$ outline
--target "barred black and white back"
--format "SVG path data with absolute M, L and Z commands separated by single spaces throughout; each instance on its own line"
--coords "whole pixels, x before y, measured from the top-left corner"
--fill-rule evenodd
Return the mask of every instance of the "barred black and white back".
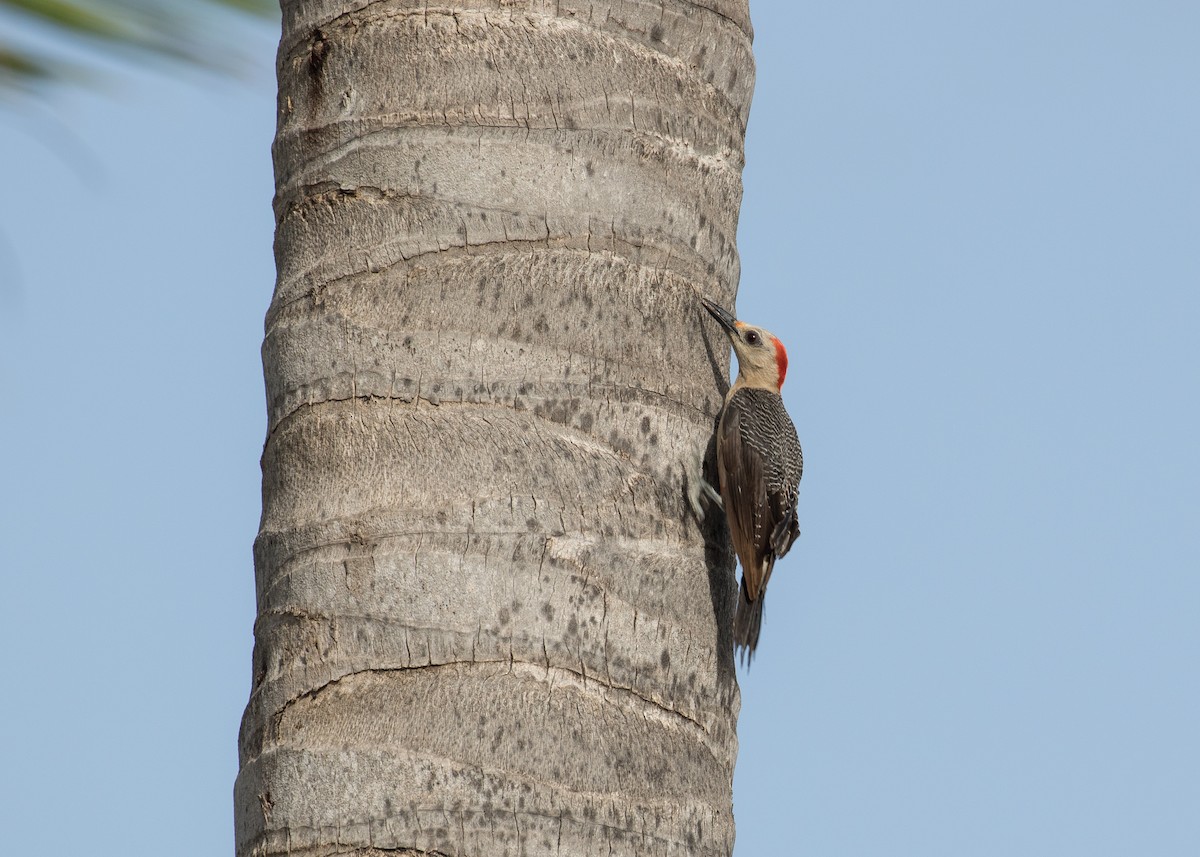
M 786 554 L 799 534 L 796 506 L 798 489 L 803 469 L 802 450 L 793 424 L 778 393 L 762 388 L 743 387 L 734 391 L 725 405 L 718 430 L 718 466 L 721 493 L 733 544 L 743 570 L 734 625 L 734 641 L 744 657 L 753 657 L 761 629 L 765 591 L 776 559 Z

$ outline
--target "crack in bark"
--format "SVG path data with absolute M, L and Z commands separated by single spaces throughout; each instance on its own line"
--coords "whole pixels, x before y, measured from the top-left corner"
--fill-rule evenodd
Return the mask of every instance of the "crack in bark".
M 510 809 L 518 839 L 523 835 L 520 829 L 520 818 L 539 819 L 555 822 L 560 829 L 564 820 L 586 827 L 604 831 L 608 840 L 610 855 L 614 833 L 620 838 L 639 837 L 643 845 L 649 840 L 656 844 L 687 848 L 687 854 L 694 853 L 694 845 L 685 839 L 676 839 L 646 831 L 644 819 L 640 829 L 622 827 L 593 818 L 578 819 L 572 816 L 567 806 L 567 812 L 543 812 L 529 808 Z M 375 844 L 334 852 L 325 851 L 322 845 L 340 845 L 337 841 L 327 842 L 316 836 L 317 844 L 297 845 L 289 840 L 285 853 L 294 857 L 310 854 L 326 857 L 330 854 L 370 855 L 377 852 L 392 855 L 427 857 L 453 857 L 443 851 L 415 849 L 408 846 L 382 846 Z M 414 806 L 408 810 L 419 812 L 455 812 L 462 820 L 467 814 L 482 815 L 480 810 L 465 810 L 444 805 L 430 806 Z M 330 828 L 293 824 L 288 827 L 289 838 L 291 833 L 322 834 Z M 263 842 L 269 834 L 264 832 L 251 839 L 255 844 L 249 853 L 260 854 L 281 853 L 267 850 Z M 647 807 L 660 806 L 687 810 L 680 803 L 668 800 L 642 802 Z M 349 825 L 369 824 L 374 818 L 354 819 Z M 570 792 L 576 795 L 607 795 L 602 792 Z M 721 815 L 714 808 L 706 807 L 711 818 Z M 528 778 L 512 775 L 513 781 L 530 782 Z
M 516 402 L 498 399 L 489 401 L 450 400 L 417 395 L 387 397 L 370 394 L 359 396 L 333 396 L 323 399 L 310 398 L 278 418 L 270 428 L 264 443 L 264 455 L 273 438 L 288 424 L 307 412 L 325 409 L 344 402 L 400 402 L 415 407 L 424 406 L 438 408 L 500 408 L 520 414 L 527 414 L 539 421 L 539 425 L 550 425 L 570 430 L 574 436 L 583 436 L 591 441 L 587 446 L 593 446 L 627 465 L 638 467 L 629 454 L 596 441 L 580 429 L 535 413 L 527 407 L 518 406 Z M 595 385 L 601 389 L 628 390 L 636 393 L 634 401 L 645 399 L 653 406 L 655 401 L 688 411 L 701 419 L 709 419 L 712 415 L 703 409 L 655 391 L 616 385 Z M 569 440 L 565 432 L 555 432 L 556 436 Z
M 341 844 L 340 843 L 321 843 L 309 846 L 289 846 L 286 852 L 290 857 L 375 857 L 375 855 L 387 855 L 387 857 L 454 857 L 456 856 L 439 850 L 426 850 L 404 846 L 389 846 L 372 843 L 366 845 L 332 851 L 325 850 L 325 846 Z M 310 831 L 322 829 L 316 828 L 295 826 L 295 828 Z M 262 851 L 261 853 L 279 853 Z
M 683 712 L 643 695 L 632 687 L 600 681 L 597 676 L 592 676 L 590 682 L 584 673 L 561 665 L 551 665 L 548 653 L 545 663 L 537 664 L 510 655 L 509 659 L 489 659 L 477 661 L 457 660 L 435 663 L 390 667 L 370 667 L 351 671 L 333 678 L 318 686 L 296 694 L 270 715 L 271 733 L 265 741 L 277 741 L 283 720 L 291 709 L 307 700 L 315 700 L 325 690 L 346 680 L 365 675 L 397 674 L 418 671 L 485 667 L 491 665 L 508 665 L 510 675 L 537 680 L 547 685 L 547 703 L 556 685 L 554 678 L 568 677 L 566 681 L 559 681 L 557 686 L 572 686 L 586 695 L 604 697 L 609 693 L 616 694 L 618 703 L 631 712 L 639 714 L 646 720 L 666 727 L 694 733 L 696 739 L 717 762 L 721 763 L 722 757 L 714 746 L 714 739 L 703 724 Z
M 430 12 L 456 20 L 456 29 L 461 32 L 459 17 L 461 11 L 476 13 L 490 26 L 496 26 L 497 18 L 489 16 L 489 12 L 498 12 L 515 24 L 517 19 L 512 8 L 498 3 L 492 8 L 476 8 L 460 10 L 447 5 L 431 7 L 427 1 L 419 8 L 413 7 L 396 9 L 394 0 L 368 0 L 362 6 L 319 21 L 311 21 L 307 30 L 287 48 L 286 62 L 308 61 L 311 50 L 312 32 L 319 31 L 326 33 L 332 28 L 351 30 L 381 21 L 421 17 L 427 30 Z M 564 16 L 557 3 L 553 12 L 529 8 L 519 11 L 528 19 L 545 19 L 560 25 L 593 31 L 606 36 L 613 41 L 620 41 L 666 58 L 678 64 L 684 64 L 682 60 L 672 54 L 648 46 L 639 39 L 613 37 L 603 26 L 597 26 L 592 15 L 585 22 L 573 13 Z M 753 40 L 753 32 L 748 19 L 745 25 L 711 5 L 693 0 L 675 0 L 673 5 L 690 7 L 708 12 L 728 24 L 744 38 L 749 53 Z M 649 36 L 651 34 L 627 26 L 606 14 L 605 22 L 612 21 L 621 32 Z M 669 0 L 661 2 L 660 20 L 664 17 Z M 680 17 L 688 18 L 688 13 L 681 12 Z M 384 7 L 381 12 L 372 7 Z
M 454 110 L 413 108 L 376 114 L 363 113 L 348 119 L 340 118 L 318 123 L 314 115 L 306 124 L 297 123 L 279 133 L 279 139 L 284 141 L 334 129 L 350 128 L 355 145 L 375 135 L 396 131 L 451 130 L 468 129 L 524 132 L 524 140 L 545 137 L 552 140 L 572 139 L 578 143 L 612 138 L 659 145 L 661 150 L 675 152 L 682 161 L 718 161 L 730 156 L 739 170 L 744 161 L 744 119 L 725 93 L 705 81 L 702 86 L 732 117 L 736 133 L 722 133 L 731 124 L 713 110 L 697 110 L 694 100 L 676 111 L 673 105 L 664 104 L 650 93 L 627 91 L 631 102 L 637 96 L 654 102 L 663 113 L 663 126 L 639 124 L 631 113 L 629 124 L 622 122 L 564 126 L 557 114 L 565 107 L 561 100 L 552 101 L 548 89 L 545 97 L 531 101 L 526 97 L 524 115 L 519 116 L 511 109 L 507 118 L 500 112 L 484 114 L 479 111 L 480 104 L 456 106 Z M 704 129 L 703 139 L 672 133 L 667 116 L 677 113 Z M 565 104 L 589 116 L 588 104 L 599 106 L 599 97 L 578 97 Z M 595 115 L 613 117 L 609 93 L 605 91 L 605 112 L 594 111 Z M 537 119 L 529 108 L 531 103 L 545 108 L 550 115 L 538 114 Z M 296 172 L 293 168 L 280 184 L 286 186 Z M 342 146 L 320 151 L 323 156 L 338 151 Z M 674 64 L 685 65 L 682 61 L 670 60 Z
M 688 247 L 684 254 L 676 255 L 672 248 L 683 245 L 679 242 L 664 242 L 662 247 L 641 240 L 637 243 L 620 236 L 613 227 L 607 237 L 608 245 L 595 249 L 578 247 L 573 243 L 583 238 L 582 234 L 565 234 L 528 239 L 507 237 L 480 241 L 467 245 L 457 244 L 416 252 L 385 263 L 372 262 L 367 266 L 337 274 L 288 299 L 272 303 L 266 315 L 264 329 L 268 335 L 280 320 L 280 316 L 295 305 L 323 298 L 333 288 L 354 283 L 358 278 L 387 274 L 430 256 L 448 259 L 505 255 L 506 248 L 511 248 L 511 255 L 526 255 L 538 250 L 579 255 L 588 258 L 596 256 L 617 258 L 632 267 L 676 275 L 682 283 L 694 293 L 702 293 L 696 283 L 720 282 L 721 277 L 707 271 L 707 265 L 691 265 L 686 261 L 690 257 L 700 258 L 700 254 Z M 313 276 L 310 270 L 290 276 L 289 282 Z M 495 211 L 505 215 L 513 212 L 477 207 L 474 211 Z M 643 257 L 661 255 L 660 261 Z M 593 233 L 589 230 L 586 238 L 589 243 Z M 676 260 L 682 265 L 672 265 Z

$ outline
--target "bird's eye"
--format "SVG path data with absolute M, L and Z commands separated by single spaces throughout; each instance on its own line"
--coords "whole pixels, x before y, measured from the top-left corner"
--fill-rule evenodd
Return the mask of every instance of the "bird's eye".
M 759 344 L 760 340 L 759 334 L 755 331 L 749 331 L 745 337 L 746 342 L 750 345 L 754 346 Z

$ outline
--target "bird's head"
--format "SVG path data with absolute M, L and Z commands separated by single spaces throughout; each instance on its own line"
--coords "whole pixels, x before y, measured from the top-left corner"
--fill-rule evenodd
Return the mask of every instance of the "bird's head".
M 728 335 L 738 360 L 739 369 L 738 380 L 741 386 L 764 388 L 778 392 L 782 386 L 787 372 L 788 360 L 784 346 L 774 335 L 764 329 L 737 320 L 727 311 L 709 299 L 702 299 L 703 306 L 718 322 Z

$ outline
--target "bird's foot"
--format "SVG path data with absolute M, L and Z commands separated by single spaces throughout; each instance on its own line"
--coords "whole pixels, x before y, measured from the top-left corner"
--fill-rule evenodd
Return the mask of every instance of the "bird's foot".
M 706 499 L 724 512 L 723 500 L 715 488 L 710 484 L 698 473 L 685 475 L 685 485 L 688 502 L 698 522 L 704 522 L 706 516 L 702 499 Z

